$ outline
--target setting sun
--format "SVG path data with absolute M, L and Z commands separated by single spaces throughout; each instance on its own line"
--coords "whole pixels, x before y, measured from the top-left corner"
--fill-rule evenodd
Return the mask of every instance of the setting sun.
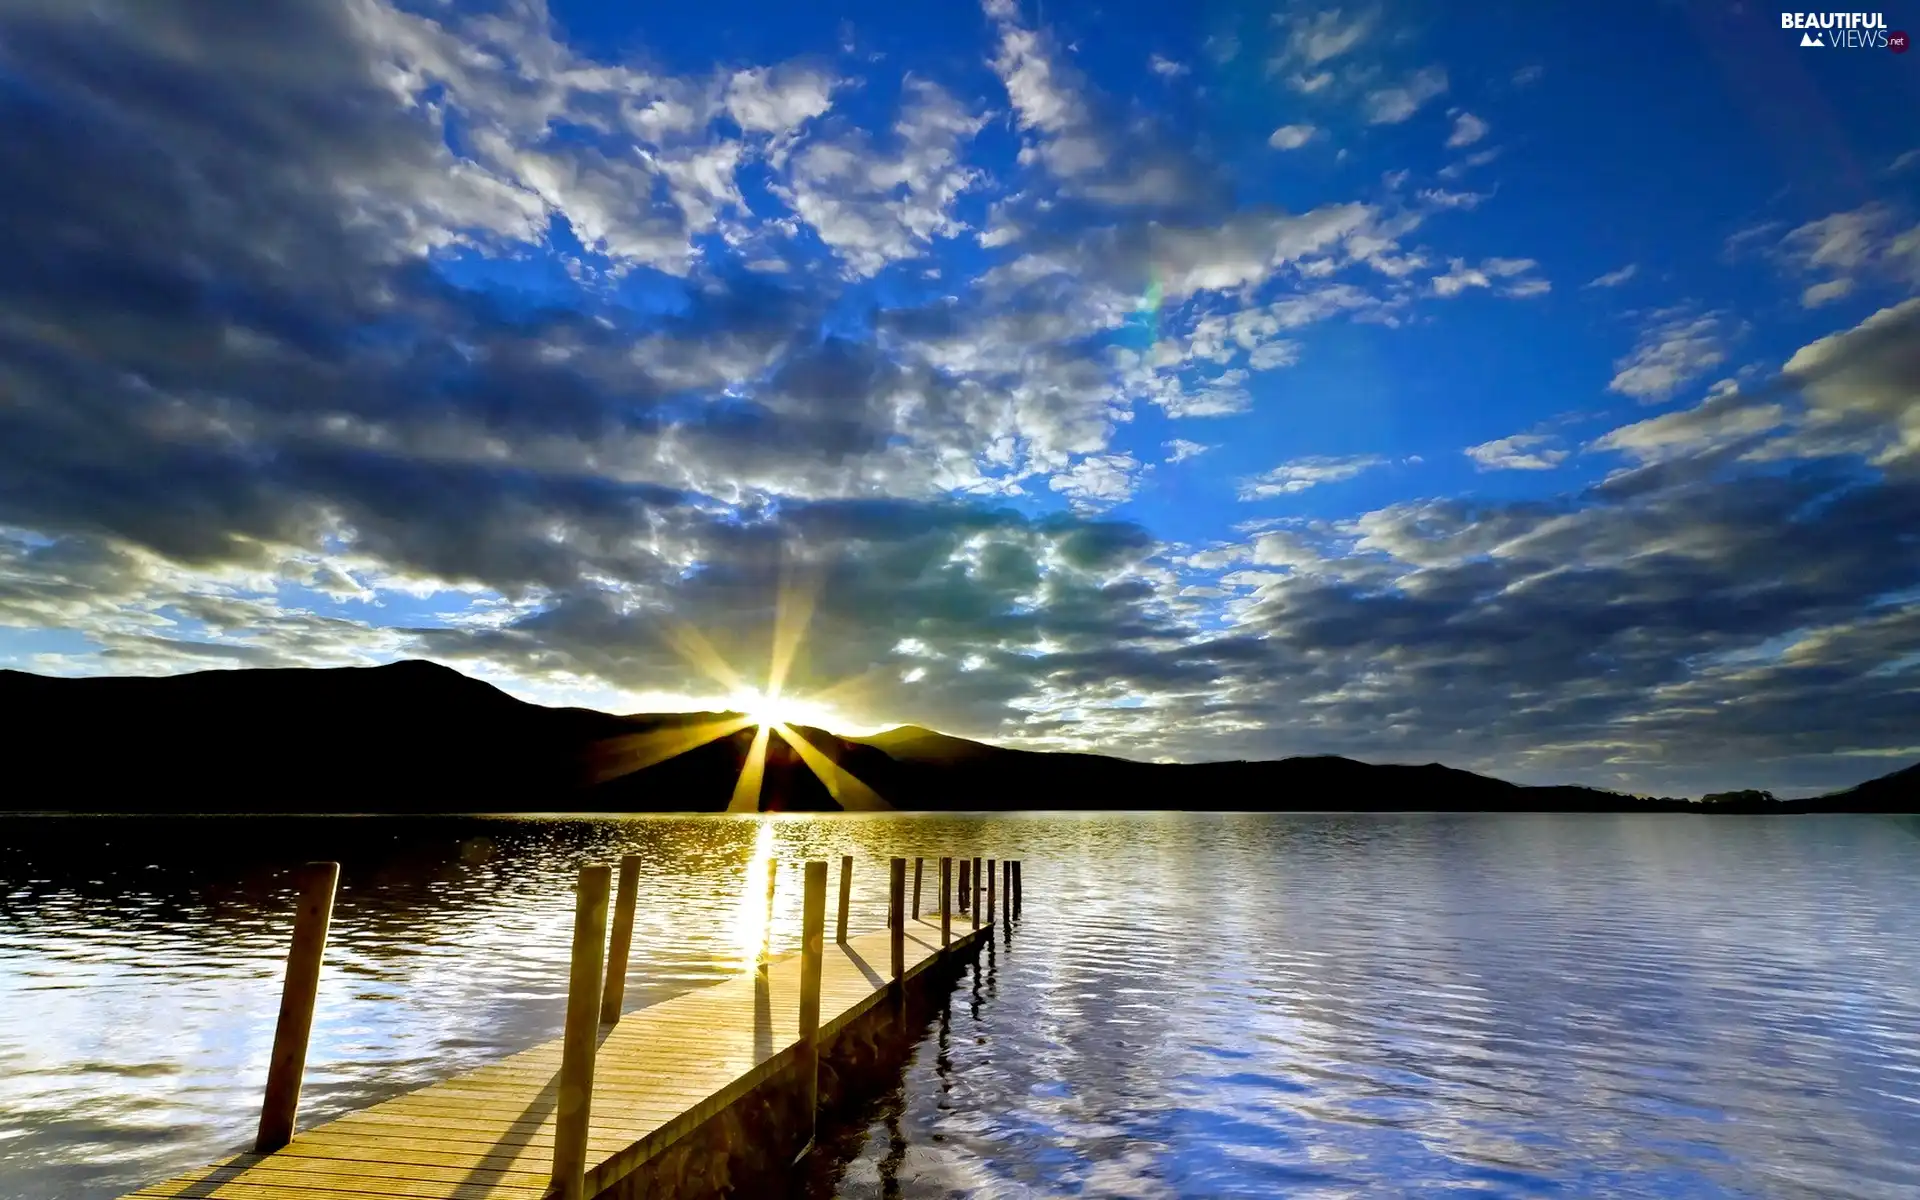
M 729 707 L 748 716 L 755 725 L 766 727 L 783 725 L 838 729 L 845 723 L 826 706 L 810 703 L 804 699 L 756 689 L 735 692 L 728 700 Z

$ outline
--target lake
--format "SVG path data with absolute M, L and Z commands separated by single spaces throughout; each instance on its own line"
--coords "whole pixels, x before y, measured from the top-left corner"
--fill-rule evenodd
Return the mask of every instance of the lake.
M 577 866 L 634 852 L 645 858 L 627 1003 L 650 1002 L 748 969 L 763 932 L 766 871 L 775 871 L 774 949 L 798 945 L 798 861 L 855 854 L 854 927 L 884 925 L 887 855 L 1021 857 L 1025 913 L 959 985 L 893 1090 L 830 1131 L 797 1194 L 820 1197 L 1393 1196 L 1907 1197 L 1920 1195 L 1920 832 L 1913 820 L 1857 817 L 1038 814 L 633 818 L 0 818 L 0 1197 L 94 1200 L 245 1147 L 257 1118 L 290 919 L 289 866 L 317 857 L 344 863 L 301 1109 L 303 1127 L 559 1035 Z

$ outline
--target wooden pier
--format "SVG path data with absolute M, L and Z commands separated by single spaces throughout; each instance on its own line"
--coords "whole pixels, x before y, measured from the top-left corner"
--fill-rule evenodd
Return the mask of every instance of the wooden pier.
M 364 1200 L 375 1197 L 451 1200 L 677 1196 L 700 1193 L 731 1152 L 779 1153 L 782 1164 L 811 1149 L 822 1057 L 834 1057 L 837 1043 L 871 1041 L 859 1028 L 903 1010 L 910 996 L 949 984 L 941 968 L 955 965 L 991 938 L 996 915 L 1009 922 L 1019 909 L 1019 865 L 1009 861 L 996 907 L 992 862 L 962 873 L 965 889 L 949 889 L 954 859 L 940 858 L 940 894 L 923 917 L 919 895 L 922 861 L 914 860 L 911 898 L 905 858 L 890 861 L 888 928 L 850 936 L 846 926 L 853 859 L 842 859 L 835 939 L 824 939 L 827 863 L 805 864 L 802 948 L 733 979 L 625 1013 L 619 1012 L 638 881 L 637 859 L 623 861 L 611 946 L 606 945 L 611 868 L 593 865 L 580 870 L 566 1036 L 294 1135 L 294 1118 L 337 867 L 315 863 L 304 882 L 256 1149 L 130 1194 L 128 1200 L 168 1197 L 231 1200 Z

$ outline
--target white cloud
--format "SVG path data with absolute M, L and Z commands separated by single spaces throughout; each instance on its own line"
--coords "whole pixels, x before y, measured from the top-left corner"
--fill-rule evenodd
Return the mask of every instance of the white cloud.
M 888 153 L 875 148 L 865 133 L 856 130 L 835 141 L 810 141 L 792 158 L 790 183 L 774 188 L 842 259 L 853 277 L 870 277 L 889 263 L 921 255 L 934 237 L 956 235 L 963 227 L 951 214 L 953 203 L 980 179 L 980 172 L 964 163 L 964 150 L 986 120 L 970 112 L 946 91 L 924 80 L 908 79 L 903 113 L 893 128 L 899 149 Z
M 1213 448 L 1207 445 L 1184 439 L 1173 439 L 1162 444 L 1169 454 L 1165 461 L 1170 464 L 1177 463 L 1193 458 Z
M 1638 272 L 1637 264 L 1630 263 L 1624 266 L 1596 277 L 1584 286 L 1588 288 L 1611 288 L 1619 286 L 1634 278 Z
M 1551 290 L 1548 281 L 1536 277 L 1522 278 L 1539 265 L 1532 259 L 1492 258 L 1485 260 L 1477 267 L 1469 267 L 1464 259 L 1451 259 L 1448 273 L 1431 279 L 1432 294 L 1442 297 L 1455 297 L 1472 288 L 1498 288 L 1505 295 L 1518 298 L 1537 296 Z M 1513 281 L 1499 285 L 1498 280 Z
M 1149 69 L 1154 73 L 1164 78 L 1176 78 L 1188 74 L 1192 68 L 1154 52 L 1149 58 Z
M 1075 507 L 1083 510 L 1109 506 L 1131 498 L 1141 472 L 1147 468 L 1129 454 L 1088 455 L 1066 471 L 1054 474 L 1048 483 L 1051 489 L 1066 496 Z
M 1319 133 L 1318 128 L 1311 124 L 1289 124 L 1275 129 L 1268 139 L 1269 146 L 1281 150 L 1293 150 L 1303 147 Z
M 1536 434 L 1517 434 L 1466 448 L 1464 453 L 1475 462 L 1479 470 L 1547 470 L 1558 466 L 1568 455 L 1568 451 L 1555 447 L 1551 436 Z
M 726 94 L 726 110 L 745 131 L 779 135 L 788 133 L 829 110 L 838 80 L 824 73 L 803 67 L 753 68 L 736 72 L 728 82 Z
M 1773 254 L 1788 269 L 1807 274 L 1823 274 L 1831 277 L 1806 288 L 1802 296 L 1803 307 L 1813 308 L 1849 294 L 1860 282 L 1878 279 L 1909 287 L 1920 286 L 1920 223 L 1906 227 L 1894 209 L 1876 201 L 1856 209 L 1834 213 L 1802 225 L 1784 234 Z
M 1246 501 L 1297 494 L 1323 484 L 1350 480 L 1368 470 L 1385 464 L 1387 460 L 1378 455 L 1344 457 L 1311 456 L 1290 461 L 1261 474 L 1241 481 L 1238 492 L 1239 499 Z
M 1465 111 L 1456 113 L 1454 127 L 1446 142 L 1448 148 L 1464 147 L 1476 143 L 1485 137 L 1490 128 L 1486 121 Z
M 1592 441 L 1587 449 L 1625 453 L 1644 464 L 1688 457 L 1775 429 L 1785 422 L 1788 414 L 1780 404 L 1756 404 L 1731 387 L 1717 390 L 1694 407 L 1622 426 Z
M 1843 277 L 1811 285 L 1803 290 L 1801 301 L 1803 307 L 1814 308 L 1844 298 L 1854 290 L 1855 284 L 1851 278 Z
M 1498 146 L 1475 152 L 1458 161 L 1442 167 L 1437 173 L 1439 177 L 1450 181 L 1462 178 L 1471 169 L 1486 165 L 1499 157 L 1502 151 Z
M 1729 334 L 1725 319 L 1720 314 L 1690 315 L 1674 310 L 1665 310 L 1642 335 L 1633 352 L 1615 363 L 1616 374 L 1609 383 L 1609 390 L 1638 399 L 1641 403 L 1655 403 L 1669 398 L 1684 385 L 1727 359 L 1726 344 Z
M 1416 72 L 1399 85 L 1369 92 L 1365 99 L 1365 111 L 1370 124 L 1397 124 L 1409 120 L 1424 104 L 1447 91 L 1448 82 L 1445 70 L 1438 67 L 1427 67 Z
M 1375 11 L 1364 11 L 1349 17 L 1343 10 L 1335 8 L 1311 14 L 1302 14 L 1289 21 L 1290 28 L 1284 60 L 1310 69 L 1349 53 L 1371 33 L 1380 15 Z
M 1523 67 L 1516 71 L 1511 79 L 1515 86 L 1523 88 L 1531 86 L 1539 81 L 1544 76 L 1544 68 L 1536 64 Z

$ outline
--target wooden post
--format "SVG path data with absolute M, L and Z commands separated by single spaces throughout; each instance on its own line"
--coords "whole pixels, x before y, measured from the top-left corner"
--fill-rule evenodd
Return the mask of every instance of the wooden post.
M 1009 899 L 1014 915 L 1018 917 L 1022 904 L 1023 897 L 1022 864 L 1020 860 L 1013 860 L 1012 865 L 1011 890 Z
M 986 923 L 990 926 L 994 919 L 996 908 L 995 902 L 996 868 L 996 860 L 988 859 L 985 864 L 986 898 Z
M 635 911 L 640 860 L 638 855 L 628 855 L 621 858 L 618 884 L 599 1020 L 603 1024 L 616 1023 L 621 1017 Z
M 941 947 L 944 952 L 951 940 L 951 911 L 952 871 L 953 861 L 951 857 L 941 857 L 940 862 L 941 876 L 940 887 Z
M 904 975 L 905 895 L 906 881 L 906 861 L 904 857 L 893 857 L 890 861 L 890 877 L 888 925 L 890 936 L 891 979 L 901 981 Z
M 1010 924 L 1013 916 L 1013 872 L 1014 868 L 1012 860 L 1003 860 L 1001 865 L 1002 869 L 1002 909 L 1004 921 Z
M 803 910 L 802 962 L 798 1016 L 803 1096 L 808 1116 L 808 1140 L 801 1154 L 811 1149 L 817 1120 L 820 1006 L 827 865 L 825 861 L 808 861 L 805 867 Z
M 968 877 L 969 859 L 961 858 L 958 864 L 958 882 L 956 892 L 957 911 L 964 913 L 968 908 Z
M 969 898 L 971 902 L 972 920 L 972 927 L 977 930 L 981 924 L 980 913 L 980 895 L 981 887 L 980 878 L 982 863 L 981 857 L 973 857 L 972 862 L 971 885 Z
M 922 876 L 923 858 L 914 857 L 913 864 L 912 915 L 915 920 L 919 918 L 921 910 Z
M 299 899 L 283 983 L 283 989 L 254 1152 L 269 1153 L 287 1145 L 292 1138 L 314 1013 L 321 966 L 339 874 L 338 862 L 318 862 L 306 864 L 298 873 Z
M 837 916 L 836 937 L 837 943 L 846 943 L 848 936 L 848 928 L 853 857 L 845 854 L 841 860 L 840 885 Z
M 560 1200 L 584 1200 L 593 1079 L 596 1053 L 611 871 L 607 865 L 588 865 L 579 869 L 568 998 L 562 1056 L 555 1107 L 552 1191 Z

